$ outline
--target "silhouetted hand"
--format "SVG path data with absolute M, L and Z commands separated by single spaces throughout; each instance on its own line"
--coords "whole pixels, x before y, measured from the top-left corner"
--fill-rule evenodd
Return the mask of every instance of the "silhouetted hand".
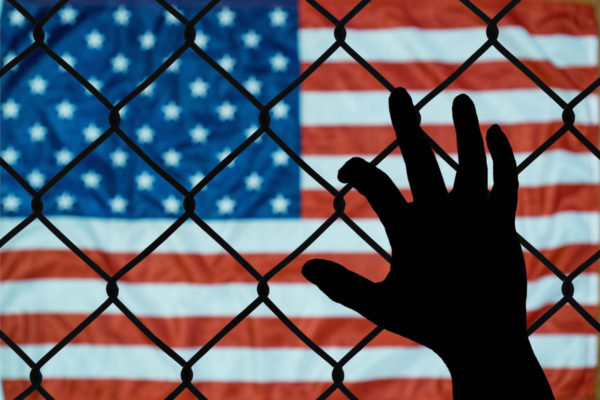
M 311 259 L 303 268 L 303 274 L 333 300 L 353 309 L 377 325 L 429 347 L 443 359 L 451 372 L 455 399 L 476 398 L 519 398 L 552 399 L 552 393 L 527 339 L 525 302 L 527 285 L 524 259 L 515 229 L 518 183 L 516 162 L 508 140 L 496 124 L 487 131 L 487 144 L 493 160 L 494 186 L 488 194 L 486 155 L 474 105 L 467 95 L 456 96 L 452 109 L 457 138 L 459 165 L 453 189 L 448 192 L 432 150 L 418 122 L 418 115 L 406 90 L 399 88 L 392 92 L 389 102 L 392 121 L 403 156 L 414 201 L 408 204 L 391 179 L 375 166 L 359 158 L 350 159 L 339 171 L 338 180 L 351 185 L 366 197 L 383 224 L 390 241 L 392 256 L 390 272 L 382 282 L 373 282 L 331 261 Z

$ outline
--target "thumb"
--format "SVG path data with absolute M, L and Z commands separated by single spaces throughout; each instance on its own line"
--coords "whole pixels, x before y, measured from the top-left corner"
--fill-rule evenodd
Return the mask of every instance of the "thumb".
M 368 319 L 371 319 L 372 310 L 378 305 L 375 302 L 375 283 L 357 274 L 334 262 L 320 259 L 314 259 L 309 261 L 303 266 L 302 271 L 304 277 L 314 284 L 332 300 L 352 309 L 363 315 Z

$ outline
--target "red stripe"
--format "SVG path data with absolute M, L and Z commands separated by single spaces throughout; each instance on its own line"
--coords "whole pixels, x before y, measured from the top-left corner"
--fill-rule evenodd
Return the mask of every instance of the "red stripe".
M 373 381 L 361 383 L 347 382 L 347 387 L 360 399 L 381 399 L 408 400 L 419 399 L 452 400 L 450 380 L 435 379 L 397 379 L 395 380 L 387 380 Z M 594 392 L 595 369 L 553 369 L 544 371 L 554 393 L 556 400 L 592 399 Z M 345 400 L 345 397 L 338 397 Z
M 301 154 L 306 155 L 340 155 L 357 154 L 366 155 L 379 153 L 395 140 L 395 134 L 390 122 L 390 126 L 365 126 L 359 127 L 347 126 L 325 127 L 302 127 L 301 144 Z M 559 122 L 551 123 L 503 124 L 501 126 L 515 152 L 532 152 L 541 145 L 563 125 Z M 423 125 L 423 128 L 433 140 L 449 153 L 457 153 L 456 139 L 454 128 L 450 126 L 428 125 Z M 549 148 L 554 150 L 559 149 L 577 152 L 589 152 L 571 133 L 567 132 Z M 598 126 L 577 124 L 578 129 L 593 143 L 598 143 Z M 481 124 L 481 131 L 485 133 L 491 125 Z M 396 154 L 400 154 L 400 150 L 396 150 Z
M 179 282 L 200 283 L 255 282 L 254 278 L 228 255 L 205 255 L 152 253 L 123 277 L 122 281 L 135 282 Z M 2 268 L 0 268 L 0 280 L 38 279 L 51 278 L 99 278 L 96 274 L 72 253 L 68 251 L 30 250 L 32 251 L 2 251 Z M 376 253 L 324 254 L 301 254 L 272 278 L 272 282 L 307 282 L 301 274 L 301 269 L 306 261 L 316 258 L 328 259 L 347 266 L 356 272 L 374 281 L 382 280 L 386 275 L 390 265 Z M 570 272 L 597 251 L 597 246 L 581 244 L 545 250 L 541 252 L 566 273 Z M 114 254 L 85 250 L 87 254 L 109 273 L 113 274 L 135 256 L 134 254 Z M 263 275 L 285 258 L 287 254 L 275 254 L 263 255 L 249 254 L 243 256 Z M 524 256 L 528 270 L 528 279 L 532 280 L 552 273 L 529 253 L 525 252 Z
M 478 62 L 473 65 L 456 80 L 452 84 L 452 89 L 473 90 L 488 90 L 514 88 L 537 88 L 536 84 L 508 61 L 496 61 L 492 62 Z M 371 90 L 384 90 L 383 86 L 356 62 L 347 63 L 327 62 L 322 65 L 306 80 L 302 84 L 302 90 L 308 91 Z M 440 84 L 457 69 L 460 65 L 429 62 L 395 63 L 371 62 L 372 66 L 382 75 L 395 86 L 401 86 L 411 90 L 431 90 Z M 526 65 L 550 87 L 559 88 L 584 90 L 597 76 L 597 67 L 558 68 L 549 62 L 535 61 L 527 61 Z M 302 63 L 302 71 L 309 67 L 310 63 Z
M 177 382 L 136 381 L 130 380 L 73 380 L 43 379 L 43 386 L 55 399 L 70 400 L 92 399 L 97 400 L 130 400 L 134 399 L 147 400 L 162 400 L 173 390 L 177 387 Z M 208 399 L 229 400 L 278 400 L 282 399 L 291 400 L 316 399 L 332 383 L 322 382 L 292 383 L 271 383 L 263 384 L 243 382 L 203 382 L 194 384 Z M 28 381 L 5 381 L 3 383 L 6 398 L 13 398 L 28 387 Z M 186 390 L 178 396 L 176 400 L 194 400 L 198 399 Z M 43 398 L 37 393 L 27 398 L 29 400 L 42 400 Z M 334 396 L 329 399 L 340 398 Z
M 360 399 L 382 399 L 407 400 L 420 399 L 451 400 L 451 381 L 439 379 L 398 379 L 396 380 L 373 381 L 361 383 L 347 382 L 347 387 Z M 545 370 L 545 374 L 551 386 L 556 399 L 560 400 L 591 399 L 594 395 L 595 369 L 559 369 Z
M 234 259 L 227 255 L 204 255 L 152 253 L 123 277 L 122 281 L 135 282 L 178 282 L 201 283 L 256 282 Z M 2 268 L 0 268 L 0 280 L 59 278 L 99 278 L 96 274 L 72 253 L 68 251 L 2 251 Z M 328 259 L 347 266 L 356 272 L 374 281 L 382 280 L 386 275 L 390 265 L 376 253 L 324 254 L 301 254 L 272 278 L 272 282 L 307 282 L 301 274 L 301 268 L 308 260 L 316 258 Z M 597 246 L 581 244 L 543 250 L 542 253 L 566 273 L 570 272 L 597 251 Z M 113 274 L 135 256 L 134 254 L 112 254 L 86 250 L 86 254 L 98 262 L 108 273 Z M 261 255 L 249 254 L 243 256 L 263 275 L 287 256 L 284 254 Z M 534 279 L 550 274 L 549 270 L 529 253 L 525 251 L 524 255 L 528 271 L 528 279 Z
M 71 380 L 43 379 L 43 386 L 54 398 L 64 400 L 92 399 L 97 400 L 129 400 L 133 399 L 154 400 L 163 399 L 177 386 L 177 382 L 165 382 L 118 380 Z M 332 384 L 327 382 L 285 383 L 212 382 L 198 382 L 194 384 L 208 399 L 229 400 L 304 400 L 317 398 Z M 363 382 L 352 384 L 352 388 L 361 399 L 396 400 L 451 400 L 451 383 L 449 379 L 399 379 L 393 380 Z M 4 380 L 3 385 L 6 398 L 13 398 L 29 386 L 29 381 Z M 196 400 L 194 396 L 186 390 L 176 398 L 179 400 Z M 333 400 L 348 400 L 341 392 L 337 391 L 327 398 Z M 36 393 L 26 399 L 30 400 L 43 400 L 42 396 Z
M 94 399 L 99 400 L 163 399 L 177 386 L 177 382 L 137 381 L 129 380 L 78 380 L 44 379 L 42 385 L 54 398 L 64 400 Z M 230 400 L 303 400 L 316 398 L 329 387 L 331 383 L 323 382 L 289 383 L 208 382 L 201 382 L 194 385 L 209 399 Z M 365 382 L 345 382 L 348 388 L 360 399 L 395 400 L 451 400 L 451 381 L 447 379 L 391 379 Z M 557 400 L 566 399 L 591 399 L 594 394 L 595 369 L 554 369 L 545 371 Z M 4 380 L 2 384 L 5 398 L 14 398 L 31 384 L 27 380 Z M 180 400 L 192 400 L 196 399 L 190 392 L 185 391 L 176 398 Z M 336 391 L 327 399 L 336 400 L 348 400 L 341 392 Z M 27 400 L 43 400 L 41 396 L 35 392 Z
M 0 323 L 4 332 L 16 342 L 22 344 L 57 343 L 87 317 L 87 315 L 59 314 L 22 314 L 0 316 Z M 140 320 L 160 338 L 173 347 L 201 347 L 219 332 L 233 317 L 186 317 L 154 318 L 138 316 Z M 306 346 L 277 318 L 259 317 L 247 317 L 219 342 L 218 346 L 283 347 L 302 347 Z M 364 318 L 301 318 L 293 317 L 294 324 L 320 346 L 353 346 L 366 336 L 376 326 Z M 77 336 L 73 339 L 73 343 L 101 344 L 129 344 L 143 345 L 152 343 L 124 315 L 103 314 Z M 571 307 L 567 305 L 560 310 L 535 332 L 561 334 L 570 333 L 595 334 L 595 330 Z M 413 346 L 417 343 L 389 332 L 384 331 L 371 342 L 369 346 Z M 528 312 L 528 324 L 531 325 L 552 306 L 548 305 L 538 310 Z M 594 316 L 597 306 L 584 306 Z
M 597 211 L 600 194 L 600 187 L 596 185 L 555 185 L 536 188 L 520 188 L 517 216 L 541 216 L 563 211 Z M 334 212 L 333 203 L 334 197 L 328 192 L 316 190 L 306 190 L 301 192 L 301 215 L 305 218 L 327 218 Z M 365 197 L 353 189 L 345 197 L 345 213 L 352 218 L 377 218 Z M 402 194 L 408 201 L 412 201 L 412 195 L 409 189 L 402 189 Z
M 385 0 L 370 3 L 355 17 L 348 24 L 349 28 L 364 29 L 391 28 L 405 26 L 433 29 L 473 27 L 485 26 L 486 24 L 461 3 L 451 0 L 437 0 L 433 1 L 407 0 L 399 1 Z M 593 5 L 574 2 L 544 1 L 524 1 L 511 10 L 500 22 L 500 27 L 512 25 L 522 26 L 530 32 L 536 34 L 547 34 L 596 35 L 597 31 Z M 308 2 L 299 1 L 299 24 L 300 28 L 323 27 L 333 27 L 331 23 L 314 9 Z M 355 0 L 326 0 L 319 3 L 339 20 L 357 4 Z M 476 5 L 491 17 L 508 4 L 505 0 L 476 1 Z
M 49 343 L 58 342 L 84 319 L 86 315 L 50 314 L 7 315 L 0 317 L 4 332 L 15 341 L 22 344 Z M 155 318 L 139 317 L 141 321 L 170 346 L 175 347 L 198 347 L 204 345 L 224 327 L 233 317 L 170 318 Z M 306 347 L 281 321 L 275 318 L 247 317 L 219 342 L 217 346 L 243 346 L 269 348 L 276 347 Z M 295 324 L 320 346 L 353 346 L 368 334 L 375 326 L 364 318 L 292 318 Z M 124 315 L 102 315 L 75 338 L 72 343 L 145 345 L 151 343 Z M 416 344 L 390 332 L 384 332 L 378 336 L 372 344 L 378 346 L 412 346 Z

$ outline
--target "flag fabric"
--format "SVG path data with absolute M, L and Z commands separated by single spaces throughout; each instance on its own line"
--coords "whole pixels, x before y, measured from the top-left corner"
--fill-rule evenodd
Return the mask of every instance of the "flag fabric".
M 183 23 L 157 3 L 148 1 L 114 1 L 73 0 L 44 23 L 45 43 L 105 97 L 104 105 L 44 51 L 36 49 L 1 78 L 0 157 L 37 191 L 91 145 L 92 151 L 42 195 L 44 216 L 109 276 L 136 260 L 118 282 L 118 298 L 148 329 L 187 360 L 258 297 L 256 279 L 221 245 L 189 219 L 141 261 L 135 258 L 184 213 L 182 188 L 190 190 L 259 129 L 259 109 L 190 48 L 120 111 L 120 128 L 134 143 L 128 143 L 109 130 L 109 108 L 120 101 L 185 43 Z M 374 280 L 385 277 L 387 262 L 339 218 L 306 247 L 304 242 L 334 213 L 332 193 L 285 152 L 292 151 L 338 190 L 337 171 L 352 155 L 372 159 L 395 139 L 387 108 L 388 90 L 343 49 L 338 49 L 314 72 L 270 109 L 270 127 L 287 146 L 285 150 L 264 133 L 214 176 L 195 198 L 195 212 L 261 275 L 283 262 L 285 266 L 269 280 L 269 298 L 307 337 L 338 361 L 376 327 L 357 314 L 329 300 L 300 275 L 301 265 L 311 258 L 333 259 Z M 106 282 L 37 219 L 4 244 L 0 254 L 0 329 L 36 362 L 107 299 Z M 264 105 L 289 85 L 334 43 L 334 24 L 308 3 L 284 0 L 230 1 L 220 2 L 197 23 L 194 42 Z M 439 85 L 486 41 L 486 24 L 460 1 L 373 1 L 347 23 L 346 42 L 393 85 L 406 87 L 417 102 Z M 517 232 L 567 275 L 599 250 L 600 161 L 569 131 L 554 142 L 520 174 Z M 304 344 L 266 305 L 259 305 L 206 353 L 193 367 L 193 384 L 209 399 L 315 399 L 332 384 L 332 366 Z M 180 384 L 181 366 L 151 342 L 117 307 L 111 306 L 41 367 L 42 385 L 55 399 L 161 399 Z M 421 109 L 422 127 L 448 154 L 457 157 L 450 103 L 459 92 L 473 98 L 483 130 L 498 122 L 508 136 L 519 163 L 562 127 L 562 108 L 493 47 Z M 598 29 L 592 4 L 555 1 L 527 0 L 517 5 L 499 22 L 499 42 L 567 102 L 598 78 Z M 383 331 L 344 366 L 344 384 L 360 399 L 451 399 L 451 380 L 446 366 L 432 351 L 398 336 Z M 598 355 L 597 331 L 567 303 L 531 335 L 531 343 L 558 399 L 593 399 Z M 527 250 L 528 324 L 532 324 L 562 298 L 561 280 Z M 5 235 L 31 213 L 31 194 L 4 169 L 0 171 L 1 236 Z M 2 4 L 0 21 L 2 66 L 32 44 L 32 23 L 9 3 Z M 30 369 L 6 343 L 0 343 L 1 397 L 13 398 L 30 386 Z M 346 195 L 346 213 L 383 248 L 390 250 L 384 231 L 365 200 L 353 190 Z M 593 318 L 598 316 L 598 271 L 595 263 L 574 279 L 574 297 Z M 598 146 L 598 97 L 594 91 L 575 107 L 575 125 L 594 145 Z M 407 198 L 411 197 L 400 152 L 396 150 L 380 162 Z M 321 5 L 339 20 L 357 4 L 351 0 L 329 0 Z M 54 4 L 30 0 L 21 2 L 31 15 L 40 19 Z M 189 20 L 206 2 L 182 2 L 172 4 Z M 491 18 L 507 4 L 501 0 L 475 3 Z M 439 158 L 445 181 L 451 187 L 454 170 Z M 179 183 L 174 186 L 157 172 L 158 167 Z M 155 169 L 140 156 L 140 149 L 156 163 Z M 302 250 L 292 261 L 285 258 L 298 249 Z M 187 390 L 177 398 L 194 398 Z M 330 398 L 347 398 L 338 390 Z

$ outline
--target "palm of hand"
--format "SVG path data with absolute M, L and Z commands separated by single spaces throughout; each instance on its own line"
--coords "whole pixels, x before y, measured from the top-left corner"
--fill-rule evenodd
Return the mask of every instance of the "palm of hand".
M 444 358 L 468 343 L 472 345 L 482 330 L 499 339 L 506 335 L 525 335 L 525 307 L 526 281 L 524 261 L 514 226 L 518 186 L 516 164 L 509 144 L 499 127 L 493 126 L 488 132 L 487 140 L 494 163 L 494 187 L 489 195 L 487 189 L 487 169 L 484 149 L 474 106 L 467 96 L 457 96 L 453 109 L 458 144 L 459 166 L 453 191 L 447 193 L 439 168 L 425 135 L 418 125 L 416 112 L 408 93 L 402 89 L 395 89 L 390 98 L 390 112 L 406 165 L 414 202 L 408 204 L 387 175 L 362 159 L 352 159 L 339 171 L 339 179 L 351 185 L 367 198 L 384 225 L 392 247 L 392 260 L 390 272 L 383 282 L 374 283 L 334 263 L 323 260 L 308 261 L 303 270 L 306 277 L 321 288 L 330 298 L 353 309 L 380 326 L 431 348 Z
M 473 344 L 482 331 L 505 335 L 514 330 L 521 330 L 524 335 L 526 280 L 524 263 L 516 234 L 512 228 L 497 220 L 495 210 L 485 201 L 480 204 L 466 204 L 451 193 L 444 199 L 432 205 L 413 203 L 407 204 L 406 209 L 399 221 L 406 234 L 399 234 L 394 246 L 390 273 L 382 283 L 375 283 L 377 303 L 368 304 L 374 323 L 433 349 L 443 356 L 460 342 Z M 398 314 L 389 314 L 390 309 L 398 309 Z

